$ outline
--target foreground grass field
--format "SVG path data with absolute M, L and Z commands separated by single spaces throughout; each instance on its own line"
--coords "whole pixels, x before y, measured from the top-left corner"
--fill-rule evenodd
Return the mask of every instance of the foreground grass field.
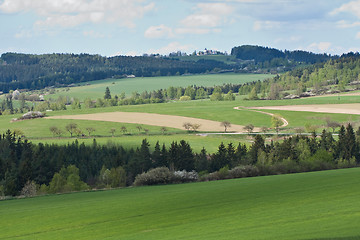
M 0 202 L 0 239 L 217 239 L 359 239 L 360 205 L 360 168 L 307 173 L 198 183 L 148 187 L 140 187 L 100 192 L 93 192 L 46 196 L 28 199 L 11 200 Z

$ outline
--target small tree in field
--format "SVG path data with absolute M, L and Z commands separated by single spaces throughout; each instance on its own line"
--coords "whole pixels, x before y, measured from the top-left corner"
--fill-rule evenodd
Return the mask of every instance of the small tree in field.
M 116 129 L 115 128 L 111 128 L 110 131 L 110 132 L 112 135 L 113 138 L 116 131 Z
M 191 126 L 194 132 L 195 130 L 195 132 L 200 128 L 201 124 L 192 124 L 192 126 Z
M 224 127 L 224 131 L 227 132 L 227 129 L 231 127 L 231 123 L 228 121 L 223 121 L 223 123 L 222 121 L 220 125 Z
M 245 126 L 244 129 L 244 130 L 248 132 L 248 134 L 252 133 L 252 132 L 254 129 L 254 125 L 250 124 L 249 124 Z
M 192 124 L 188 122 L 184 122 L 186 123 L 183 123 L 183 127 L 188 131 L 190 131 L 190 129 L 192 126 Z
M 55 138 L 56 135 L 60 137 L 60 136 L 62 133 L 62 132 L 59 128 L 55 126 L 51 126 L 49 129 L 53 134 Z
M 124 135 L 127 131 L 127 129 L 124 125 L 123 127 L 122 125 L 121 130 L 123 133 Z
M 136 128 L 137 128 L 139 132 L 143 129 L 141 125 L 137 125 Z
M 165 135 L 166 130 L 167 131 L 169 130 L 165 127 L 161 127 L 161 129 L 160 129 L 163 135 L 164 133 Z
M 77 124 L 75 123 L 69 123 L 69 124 L 65 126 L 66 132 L 67 130 L 70 134 L 71 136 L 72 138 L 72 136 L 75 131 L 76 128 L 77 130 Z
M 88 136 L 90 136 L 92 132 L 96 131 L 95 130 L 95 129 L 91 127 L 87 127 L 86 130 L 88 132 Z
M 273 115 L 271 119 L 272 127 L 275 128 L 275 129 L 278 135 L 279 131 L 280 125 L 281 127 L 283 123 L 280 116 L 278 115 Z

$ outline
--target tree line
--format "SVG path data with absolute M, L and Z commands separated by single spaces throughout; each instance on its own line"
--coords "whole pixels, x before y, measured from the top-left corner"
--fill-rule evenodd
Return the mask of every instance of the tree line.
M 307 136 L 299 135 L 290 137 L 281 142 L 266 142 L 264 137 L 257 134 L 251 147 L 241 143 L 236 146 L 231 143 L 227 145 L 220 144 L 216 153 L 209 154 L 204 147 L 200 153 L 194 153 L 189 143 L 183 140 L 179 142 L 173 142 L 168 146 L 157 142 L 152 150 L 146 138 L 142 141 L 141 146 L 135 149 L 126 149 L 120 145 L 110 144 L 99 146 L 94 138 L 92 145 L 79 144 L 77 140 L 66 145 L 48 144 L 33 144 L 18 137 L 9 130 L 0 137 L 0 192 L 4 195 L 17 195 L 28 188 L 31 182 L 48 193 L 69 189 L 73 190 L 108 185 L 112 182 L 114 187 L 132 185 L 137 175 L 161 167 L 167 168 L 171 171 L 196 171 L 203 179 L 211 180 L 219 178 L 229 178 L 228 171 L 232 170 L 237 171 L 241 168 L 251 169 L 252 173 L 246 173 L 245 176 L 254 176 L 331 169 L 357 166 L 360 162 L 360 127 L 355 133 L 353 128 L 350 124 L 340 128 L 338 140 L 334 139 L 331 133 L 323 131 L 320 136 Z M 104 171 L 108 176 L 104 181 Z

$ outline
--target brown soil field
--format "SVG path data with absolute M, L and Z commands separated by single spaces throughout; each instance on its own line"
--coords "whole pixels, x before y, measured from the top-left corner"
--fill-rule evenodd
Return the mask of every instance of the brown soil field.
M 48 119 L 64 119 L 85 120 L 108 121 L 113 122 L 132 123 L 166 127 L 180 129 L 184 130 L 183 124 L 187 122 L 193 124 L 201 124 L 199 131 L 212 131 L 219 132 L 224 131 L 224 127 L 221 126 L 221 122 L 214 121 L 195 118 L 186 117 L 169 115 L 155 114 L 148 113 L 130 112 L 110 112 L 108 113 L 85 114 L 77 115 L 65 115 L 61 116 L 45 117 Z M 244 126 L 232 124 L 228 131 L 233 132 L 245 132 L 243 129 Z
M 262 109 L 277 110 L 298 111 L 314 112 L 325 113 L 335 113 L 352 114 L 356 114 L 360 115 L 360 103 L 356 103 L 352 104 L 332 104 L 310 105 L 296 105 L 278 106 L 256 107 L 251 107 L 251 109 Z

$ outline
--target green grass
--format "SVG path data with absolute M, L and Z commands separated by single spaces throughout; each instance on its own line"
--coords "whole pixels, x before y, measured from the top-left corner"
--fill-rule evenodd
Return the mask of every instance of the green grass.
M 360 168 L 318 172 L 209 182 L 175 185 L 130 188 L 117 190 L 59 195 L 4 201 L 0 203 L 1 218 L 0 223 L 0 239 L 126 239 L 130 240 L 143 239 L 286 239 L 359 239 L 360 207 L 359 203 L 360 189 Z
M 110 79 L 88 82 L 91 85 L 85 85 L 77 87 L 73 87 L 66 91 L 66 88 L 57 89 L 56 93 L 44 97 L 56 99 L 59 96 L 66 96 L 75 97 L 81 99 L 90 98 L 92 99 L 103 98 L 106 87 L 109 87 L 112 96 L 118 95 L 123 92 L 125 92 L 127 96 L 131 96 L 132 93 L 136 91 L 140 93 L 146 90 L 150 91 L 168 88 L 169 86 L 180 87 L 185 87 L 193 85 L 202 86 L 209 86 L 222 85 L 225 83 L 239 84 L 249 82 L 266 79 L 272 76 L 268 74 L 237 74 L 232 73 L 228 74 L 203 74 L 199 75 L 183 76 L 159 77 L 150 77 L 142 78 L 142 77 L 118 79 Z

